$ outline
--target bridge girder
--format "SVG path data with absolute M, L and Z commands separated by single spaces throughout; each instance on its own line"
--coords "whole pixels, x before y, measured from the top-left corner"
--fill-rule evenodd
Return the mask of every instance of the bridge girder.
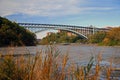
M 88 39 L 88 37 L 80 33 L 73 30 L 63 28 L 59 29 L 60 28 L 56 28 L 53 30 L 61 30 L 70 32 L 75 34 L 85 39 Z M 41 30 L 34 32 L 36 33 L 49 30 L 50 29 L 43 29 L 45 30 Z
M 107 29 L 103 28 L 88 27 L 78 26 L 64 25 L 48 24 L 43 24 L 29 23 L 18 23 L 19 25 L 25 27 L 25 28 L 30 30 L 31 31 L 35 33 L 38 32 L 45 30 L 53 29 L 56 30 L 63 30 L 71 32 L 83 37 L 83 38 L 88 39 L 87 35 L 89 35 L 93 34 L 98 31 L 107 31 Z

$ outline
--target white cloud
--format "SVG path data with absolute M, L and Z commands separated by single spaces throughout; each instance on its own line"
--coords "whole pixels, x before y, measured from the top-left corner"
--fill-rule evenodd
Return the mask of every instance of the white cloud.
M 88 10 L 92 10 L 96 9 L 96 8 L 92 7 L 93 8 L 85 7 L 80 7 L 81 5 L 86 3 L 85 1 L 87 0 L 1 0 L 0 3 L 0 16 L 6 16 L 19 13 L 24 14 L 30 15 L 41 16 L 54 16 L 67 15 L 78 14 L 82 12 L 83 11 Z M 97 8 L 97 9 L 101 9 L 100 10 L 103 8 Z

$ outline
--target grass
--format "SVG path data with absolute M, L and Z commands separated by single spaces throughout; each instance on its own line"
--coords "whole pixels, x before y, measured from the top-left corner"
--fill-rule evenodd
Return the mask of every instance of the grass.
M 103 70 L 104 72 L 104 79 L 109 80 L 111 80 L 112 66 L 111 66 L 105 67 L 107 66 L 101 67 L 100 64 L 101 59 L 102 61 L 101 55 L 98 55 L 97 59 L 95 60 L 94 61 L 94 57 L 92 57 L 86 66 L 82 66 L 74 64 L 70 64 L 68 65 L 69 58 L 67 54 L 65 55 L 61 55 L 59 50 L 52 46 L 49 46 L 46 50 L 42 50 L 38 52 L 37 52 L 35 56 L 32 56 L 28 55 L 28 57 L 23 56 L 15 57 L 10 55 L 2 57 L 0 57 L 0 80 L 99 80 L 101 78 L 102 72 Z M 97 62 L 96 63 L 93 69 L 93 63 L 95 62 Z

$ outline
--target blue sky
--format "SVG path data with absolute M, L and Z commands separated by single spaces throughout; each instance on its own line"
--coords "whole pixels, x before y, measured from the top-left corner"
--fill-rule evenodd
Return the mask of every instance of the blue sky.
M 88 26 L 92 25 L 96 27 L 102 27 L 111 26 L 115 27 L 116 26 L 120 26 L 120 0 L 0 0 L 0 16 L 5 17 L 13 21 L 20 22 L 29 22 L 47 24 L 60 24 L 84 26 Z

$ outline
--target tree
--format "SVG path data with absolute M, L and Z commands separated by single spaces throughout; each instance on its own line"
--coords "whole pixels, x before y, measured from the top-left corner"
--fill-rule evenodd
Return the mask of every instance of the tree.
M 45 44 L 58 43 L 73 43 L 77 42 L 80 38 L 81 37 L 75 36 L 69 36 L 68 37 L 67 32 L 63 31 L 60 33 L 52 33 L 52 34 L 47 36 L 40 41 L 40 44 Z
M 103 43 L 107 45 L 112 45 L 110 46 L 115 45 L 120 45 L 120 27 L 115 27 L 117 28 L 113 28 L 109 31 L 107 33 L 106 37 L 103 41 Z
M 11 46 L 9 45 L 16 46 L 23 46 L 24 45 L 25 46 L 29 46 L 37 44 L 36 43 L 36 38 L 35 34 L 18 25 L 17 23 L 9 21 L 8 19 L 0 17 L 0 44 L 1 48 L 3 46 Z
M 93 35 L 89 37 L 89 42 L 92 43 L 101 43 L 106 36 L 106 32 L 102 31 L 98 31 L 100 32 L 97 32 Z

